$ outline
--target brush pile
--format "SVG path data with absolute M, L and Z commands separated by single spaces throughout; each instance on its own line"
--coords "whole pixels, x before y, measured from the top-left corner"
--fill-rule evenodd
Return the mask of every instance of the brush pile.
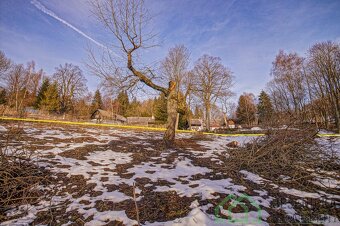
M 48 184 L 51 177 L 47 171 L 39 167 L 32 156 L 32 153 L 23 149 L 16 148 L 12 146 L 2 144 L 0 147 L 0 223 L 9 219 L 6 216 L 6 211 L 24 205 L 37 203 L 44 194 L 44 192 L 38 186 Z
M 318 131 L 313 128 L 309 127 L 307 128 L 294 129 L 292 128 L 280 129 L 268 131 L 267 136 L 256 139 L 245 146 L 229 150 L 229 162 L 227 167 L 229 171 L 238 173 L 241 170 L 247 170 L 260 175 L 267 179 L 278 182 L 283 176 L 289 176 L 293 182 L 306 185 L 312 177 L 311 171 L 314 172 L 330 168 L 339 167 L 338 160 L 336 157 L 330 155 L 326 152 L 317 144 L 315 140 Z

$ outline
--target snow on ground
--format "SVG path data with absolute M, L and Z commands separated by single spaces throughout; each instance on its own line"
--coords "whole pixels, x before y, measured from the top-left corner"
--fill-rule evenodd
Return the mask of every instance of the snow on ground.
M 270 194 L 270 189 L 275 189 L 279 192 L 299 198 L 303 203 L 305 198 L 315 198 L 340 199 L 340 197 L 322 191 L 314 192 L 308 192 L 289 187 L 279 186 L 252 172 L 241 170 L 242 180 L 258 185 L 257 190 L 239 183 L 237 180 L 226 177 L 218 173 L 207 165 L 199 165 L 194 159 L 208 159 L 215 164 L 229 164 L 218 160 L 221 154 L 227 155 L 226 144 L 232 141 L 236 141 L 243 145 L 255 138 L 249 136 L 241 137 L 225 137 L 211 136 L 209 140 L 201 140 L 196 142 L 203 149 L 187 148 L 184 153 L 174 149 L 157 152 L 157 145 L 152 146 L 152 140 L 161 140 L 162 133 L 107 129 L 100 129 L 71 127 L 70 131 L 62 127 L 47 128 L 43 127 L 37 127 L 33 124 L 25 124 L 24 131 L 29 137 L 27 142 L 32 143 L 44 141 L 46 146 L 51 147 L 36 151 L 42 158 L 40 166 L 48 167 L 52 172 L 65 174 L 66 178 L 82 175 L 86 185 L 93 184 L 91 192 L 75 195 L 72 190 L 55 195 L 51 202 L 41 201 L 35 206 L 24 206 L 8 211 L 8 216 L 27 210 L 27 214 L 17 219 L 1 223 L 1 225 L 24 224 L 32 223 L 37 217 L 38 212 L 47 210 L 51 203 L 56 205 L 66 201 L 71 202 L 67 205 L 66 212 L 76 211 L 86 219 L 85 225 L 103 225 L 110 221 L 119 221 L 126 225 L 136 225 L 137 221 L 128 214 L 127 210 L 115 210 L 111 209 L 98 211 L 97 203 L 102 202 L 111 202 L 118 204 L 133 200 L 131 192 L 127 192 L 136 183 L 137 202 L 147 197 L 148 189 L 153 189 L 153 192 L 174 192 L 181 198 L 189 198 L 198 199 L 191 203 L 188 215 L 163 222 L 157 221 L 146 221 L 142 225 L 176 225 L 180 226 L 189 225 L 236 225 L 226 219 L 217 218 L 208 210 L 216 207 L 216 204 L 231 194 L 239 197 L 251 190 L 253 194 L 247 196 L 258 204 L 260 208 L 270 208 L 274 198 Z M 258 212 L 251 210 L 248 214 L 246 225 L 270 225 L 265 221 L 272 215 L 265 210 L 261 211 L 260 221 L 258 217 Z M 321 175 L 318 180 L 311 182 L 321 188 L 325 184 L 330 188 L 339 188 L 339 181 Z M 334 149 L 339 153 L 340 139 L 317 138 L 317 141 L 326 147 Z M 289 202 L 278 207 L 288 216 L 298 216 L 296 220 L 302 220 L 293 205 Z M 81 152 L 91 147 L 89 151 L 81 158 L 77 158 L 71 155 L 64 154 Z M 121 145 L 117 144 L 113 150 L 108 145 L 134 138 Z M 228 209 L 219 206 L 220 214 L 228 216 Z M 189 139 L 193 134 L 179 134 L 178 137 L 182 139 Z M 245 218 L 245 213 L 233 213 L 234 218 Z M 141 161 L 137 158 L 143 152 L 154 154 L 144 156 Z M 90 151 L 93 145 L 102 146 L 102 149 Z M 326 215 L 335 222 L 340 222 L 334 216 Z M 0 125 L 0 132 L 6 132 L 7 128 Z M 60 186 L 59 192 L 67 187 Z M 124 144 L 131 146 L 124 150 Z M 148 180 L 142 185 L 140 180 Z M 290 181 L 289 176 L 284 179 Z M 82 189 L 75 185 L 75 189 Z M 113 185 L 114 189 L 108 189 Z M 68 223 L 72 223 L 71 218 Z
M 7 131 L 6 127 L 0 125 L 0 132 L 6 132 Z
M 261 184 L 266 181 L 268 181 L 258 175 L 247 171 L 245 170 L 241 170 L 240 172 L 245 175 L 245 179 L 246 179 L 253 182 L 257 184 Z
M 317 141 L 319 145 L 321 145 L 326 152 L 330 154 L 338 157 L 339 159 L 340 157 L 340 137 L 320 137 L 322 138 L 317 138 L 316 141 Z

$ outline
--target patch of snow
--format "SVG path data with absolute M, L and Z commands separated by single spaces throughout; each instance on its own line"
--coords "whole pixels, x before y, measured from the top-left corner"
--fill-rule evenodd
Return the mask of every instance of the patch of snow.
M 298 215 L 294 208 L 290 203 L 287 203 L 282 205 L 277 209 L 282 209 L 287 215 L 288 216 L 293 219 L 296 220 L 300 221 L 300 223 L 302 219 L 301 216 Z
M 167 226 L 198 226 L 196 225 L 205 226 L 221 226 L 219 225 L 233 226 L 237 225 L 237 224 L 230 222 L 226 219 L 224 219 L 218 218 L 213 215 L 207 214 L 199 208 L 197 207 L 193 209 L 192 209 L 188 215 L 188 216 L 171 221 L 165 222 L 156 222 L 152 223 L 146 222 L 145 225 L 154 226 L 158 226 L 162 225 Z M 248 221 L 249 223 L 246 223 L 247 226 L 258 225 L 270 225 L 262 221 L 258 222 L 256 218 L 257 216 L 257 212 L 251 211 L 247 214 L 249 214 Z M 262 211 L 262 217 L 264 217 L 269 216 L 267 212 L 266 211 Z M 245 217 L 242 215 L 238 216 L 236 217 Z
M 165 164 L 160 164 L 144 163 L 140 165 L 137 165 L 132 168 L 127 169 L 128 173 L 132 173 L 136 174 L 131 178 L 133 180 L 137 178 L 141 178 L 145 177 L 151 179 L 151 181 L 155 182 L 159 179 L 165 179 L 170 182 L 176 183 L 176 179 L 180 177 L 184 177 L 188 179 L 197 174 L 205 174 L 211 172 L 211 170 L 205 167 L 194 166 L 188 158 L 184 158 L 184 160 L 179 160 L 177 159 L 174 163 L 174 168 L 163 168 L 169 165 Z M 156 171 L 151 174 L 145 171 Z
M 249 130 L 254 131 L 256 131 L 263 130 L 259 127 L 253 127 Z
M 340 181 L 332 178 L 316 178 L 316 181 L 311 181 L 312 183 L 321 187 L 331 188 L 335 188 L 340 189 Z
M 123 223 L 123 224 L 131 226 L 133 225 L 137 225 L 139 223 L 135 220 L 132 220 L 128 218 L 125 212 L 126 211 L 110 211 L 98 212 L 97 209 L 93 208 L 93 220 L 90 221 L 85 223 L 85 226 L 100 225 L 104 225 L 109 221 L 115 221 L 115 220 L 124 222 Z
M 312 193 L 299 190 L 295 189 L 292 189 L 284 187 L 280 187 L 280 191 L 284 193 L 298 197 L 309 198 L 321 198 L 320 194 L 316 193 Z
M 0 132 L 7 132 L 7 128 L 3 126 L 0 125 Z
M 340 158 L 340 137 L 320 137 L 322 138 L 317 138 L 315 139 L 321 147 L 325 152 L 331 155 L 334 155 Z
M 329 215 L 321 215 L 319 218 L 319 220 L 312 221 L 312 223 L 319 224 L 323 224 L 325 226 L 339 226 L 340 224 L 340 220 L 336 217 Z
M 246 179 L 253 182 L 257 184 L 261 184 L 265 181 L 269 181 L 265 179 L 256 174 L 250 172 L 245 170 L 241 170 L 240 172 L 246 176 L 245 179 Z
M 176 185 L 170 185 L 170 187 L 166 186 L 156 186 L 155 192 L 156 191 L 162 192 L 167 191 L 175 191 L 180 196 L 191 197 L 195 195 L 199 195 L 203 199 L 213 199 L 220 197 L 212 194 L 217 193 L 241 195 L 240 191 L 245 191 L 246 187 L 240 185 L 236 185 L 232 183 L 230 178 L 227 179 L 217 180 L 203 179 L 191 181 L 187 184 L 183 184 L 179 182 L 175 181 Z M 195 185 L 195 187 L 190 187 L 190 185 Z

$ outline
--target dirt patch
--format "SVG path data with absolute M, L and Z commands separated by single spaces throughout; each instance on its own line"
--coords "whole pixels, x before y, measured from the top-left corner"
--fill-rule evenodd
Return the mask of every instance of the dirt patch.
M 87 156 L 91 153 L 99 151 L 105 151 L 107 150 L 107 146 L 105 145 L 98 145 L 88 144 L 88 145 L 81 147 L 76 148 L 65 151 L 59 154 L 60 156 L 68 158 L 72 158 L 80 160 L 87 160 L 86 156 Z M 91 164 L 90 161 L 89 163 Z M 96 164 L 98 163 L 93 163 Z

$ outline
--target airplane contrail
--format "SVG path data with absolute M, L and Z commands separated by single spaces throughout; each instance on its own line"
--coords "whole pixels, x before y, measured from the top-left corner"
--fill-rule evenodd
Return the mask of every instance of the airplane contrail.
M 73 30 L 87 39 L 94 43 L 100 47 L 101 47 L 108 50 L 113 53 L 117 56 L 119 57 L 120 56 L 108 49 L 108 47 L 92 38 L 88 35 L 83 32 L 79 29 L 63 19 L 58 16 L 52 11 L 48 9 L 37 0 L 32 0 L 31 3 L 33 5 L 39 10 L 44 13 L 57 20 Z

